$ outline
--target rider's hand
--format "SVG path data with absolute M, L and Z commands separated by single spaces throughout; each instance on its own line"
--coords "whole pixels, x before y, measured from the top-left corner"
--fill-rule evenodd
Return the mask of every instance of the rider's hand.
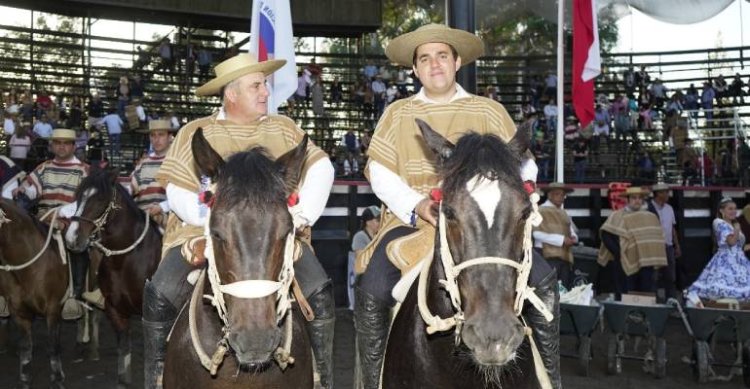
M 422 219 L 434 226 L 438 225 L 436 216 L 438 212 L 437 211 L 437 203 L 429 198 L 424 198 L 416 205 L 415 210 L 416 214 Z
M 15 198 L 20 194 L 25 193 L 25 188 L 24 186 L 20 186 L 12 190 L 12 194 L 13 198 Z
M 576 239 L 575 239 L 572 237 L 565 237 L 564 240 L 563 245 L 564 247 L 568 247 L 572 246 L 576 244 Z
M 151 205 L 147 210 L 148 214 L 151 216 L 155 216 L 161 214 L 162 214 L 163 210 L 162 209 L 158 204 L 153 204 L 155 205 Z

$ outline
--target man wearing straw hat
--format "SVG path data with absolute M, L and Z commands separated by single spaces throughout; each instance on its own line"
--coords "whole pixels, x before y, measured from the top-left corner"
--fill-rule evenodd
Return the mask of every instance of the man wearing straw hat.
M 51 135 L 51 146 L 54 158 L 41 163 L 27 177 L 25 182 L 13 191 L 13 197 L 23 193 L 31 200 L 39 199 L 37 216 L 43 217 L 55 208 L 62 207 L 57 215 L 61 218 L 68 218 L 74 215 L 75 209 L 75 191 L 83 180 L 88 174 L 89 166 L 76 158 L 74 154 L 75 148 L 76 132 L 71 129 L 54 129 Z M 70 252 L 72 268 L 74 294 L 76 298 L 80 300 L 84 289 L 84 282 L 89 260 L 87 252 L 81 253 Z M 64 225 L 59 218 L 54 227 L 62 230 Z
M 171 143 L 173 130 L 169 120 L 151 120 L 147 131 L 153 151 L 139 161 L 131 175 L 131 192 L 139 208 L 147 212 L 160 224 L 165 224 L 169 207 L 165 189 L 156 178 L 158 172 L 163 162 Z
M 433 203 L 427 195 L 430 190 L 438 185 L 438 177 L 434 168 L 434 156 L 424 147 L 415 118 L 423 120 L 454 143 L 466 130 L 494 134 L 508 142 L 516 132 L 516 127 L 504 107 L 495 101 L 467 93 L 454 79 L 461 65 L 470 63 L 483 54 L 484 48 L 482 41 L 474 34 L 436 24 L 430 24 L 393 39 L 385 51 L 391 61 L 412 69 L 423 86 L 415 96 L 392 103 L 380 118 L 368 152 L 370 156 L 366 171 L 374 192 L 389 209 L 384 214 L 381 230 L 358 260 L 357 268 L 361 274 L 355 292 L 355 323 L 360 361 L 365 389 L 378 388 L 390 321 L 389 311 L 395 302 L 391 295 L 392 288 L 400 278 L 401 271 L 392 264 L 385 249 L 395 239 L 408 239 L 436 224 L 436 218 L 432 211 Z M 527 309 L 524 315 L 534 329 L 534 335 L 554 387 L 560 387 L 559 360 L 559 337 L 557 307 L 557 285 L 555 271 L 536 254 L 529 283 L 536 287 L 536 292 L 555 315 L 550 323 L 535 309 Z M 521 168 L 522 181 L 536 181 L 537 168 L 533 160 L 528 160 Z
M 640 187 L 630 187 L 621 195 L 627 197 L 628 202 L 625 207 L 612 213 L 601 228 L 600 233 L 602 242 L 597 260 L 600 265 L 608 267 L 611 273 L 615 290 L 616 300 L 620 299 L 622 294 L 631 291 L 654 292 L 654 273 L 655 267 L 666 266 L 667 262 L 663 233 L 658 218 L 644 207 L 645 200 L 650 192 Z
M 166 188 L 170 210 L 163 245 L 162 261 L 152 278 L 145 283 L 143 308 L 145 388 L 160 387 L 165 351 L 166 338 L 180 309 L 188 299 L 192 286 L 186 280 L 188 274 L 200 264 L 191 262 L 183 256 L 181 246 L 203 235 L 207 208 L 198 201 L 199 192 L 207 190 L 208 178 L 202 177 L 195 171 L 191 145 L 193 135 L 199 127 L 213 148 L 224 158 L 254 146 L 264 146 L 275 159 L 295 147 L 306 135 L 290 118 L 267 114 L 267 100 L 269 92 L 266 86 L 266 78 L 285 64 L 286 60 L 273 60 L 258 62 L 252 54 L 239 54 L 215 66 L 216 77 L 197 89 L 197 96 L 219 95 L 222 99 L 222 108 L 212 115 L 192 121 L 180 130 L 167 153 L 156 179 Z M 302 256 L 294 264 L 296 277 L 315 315 L 315 319 L 307 325 L 321 382 L 324 387 L 332 387 L 333 371 L 332 359 L 333 333 L 335 314 L 331 282 L 309 246 L 304 244 Z M 295 227 L 302 229 L 313 224 L 324 210 L 333 181 L 334 171 L 327 154 L 311 142 L 307 145 L 307 155 L 303 166 L 302 181 L 298 190 L 301 213 L 294 218 Z
M 668 202 L 669 198 L 670 187 L 663 183 L 659 183 L 650 188 L 654 198 L 648 202 L 648 210 L 657 216 L 660 222 L 665 241 L 666 248 L 667 266 L 660 269 L 659 274 L 659 286 L 665 290 L 666 297 L 677 298 L 678 294 L 676 284 L 676 258 L 681 257 L 681 251 L 676 228 L 676 220 L 674 210 Z
M 558 280 L 567 288 L 571 288 L 571 271 L 574 259 L 571 247 L 579 241 L 570 216 L 564 208 L 563 204 L 566 197 L 573 189 L 567 187 L 563 184 L 555 182 L 548 185 L 542 189 L 546 193 L 547 200 L 539 207 L 539 211 L 543 218 L 542 223 L 533 230 L 534 247 L 556 271 Z

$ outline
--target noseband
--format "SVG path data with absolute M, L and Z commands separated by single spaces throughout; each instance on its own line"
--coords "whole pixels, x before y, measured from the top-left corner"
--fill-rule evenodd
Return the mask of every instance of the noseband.
M 110 212 L 118 210 L 122 208 L 117 204 L 117 190 L 113 189 L 113 194 L 107 207 L 99 217 L 95 219 L 91 219 L 81 216 L 72 216 L 70 219 L 73 221 L 86 222 L 91 224 L 94 226 L 94 230 L 89 234 L 92 236 L 96 236 L 97 233 L 102 230 L 109 216 Z

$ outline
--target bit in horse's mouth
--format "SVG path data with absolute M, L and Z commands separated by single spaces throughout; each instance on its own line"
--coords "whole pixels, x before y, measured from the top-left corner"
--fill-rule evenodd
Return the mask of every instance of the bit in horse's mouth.
M 240 363 L 239 367 L 241 371 L 253 374 L 261 373 L 270 367 L 273 363 L 272 359 L 268 359 L 264 361 L 260 361 L 245 363 Z

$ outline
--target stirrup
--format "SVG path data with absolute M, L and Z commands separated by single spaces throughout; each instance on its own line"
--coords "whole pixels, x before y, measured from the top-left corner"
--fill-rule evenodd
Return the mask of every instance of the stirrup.
M 0 318 L 6 318 L 10 316 L 9 305 L 5 297 L 4 296 L 0 296 Z
M 61 315 L 64 320 L 78 320 L 84 315 L 84 311 L 85 307 L 82 302 L 72 297 L 68 297 L 63 303 Z
M 101 292 L 102 291 L 98 288 L 93 291 L 89 292 L 85 292 L 81 294 L 82 299 L 90 303 L 103 311 L 105 307 L 105 299 Z

